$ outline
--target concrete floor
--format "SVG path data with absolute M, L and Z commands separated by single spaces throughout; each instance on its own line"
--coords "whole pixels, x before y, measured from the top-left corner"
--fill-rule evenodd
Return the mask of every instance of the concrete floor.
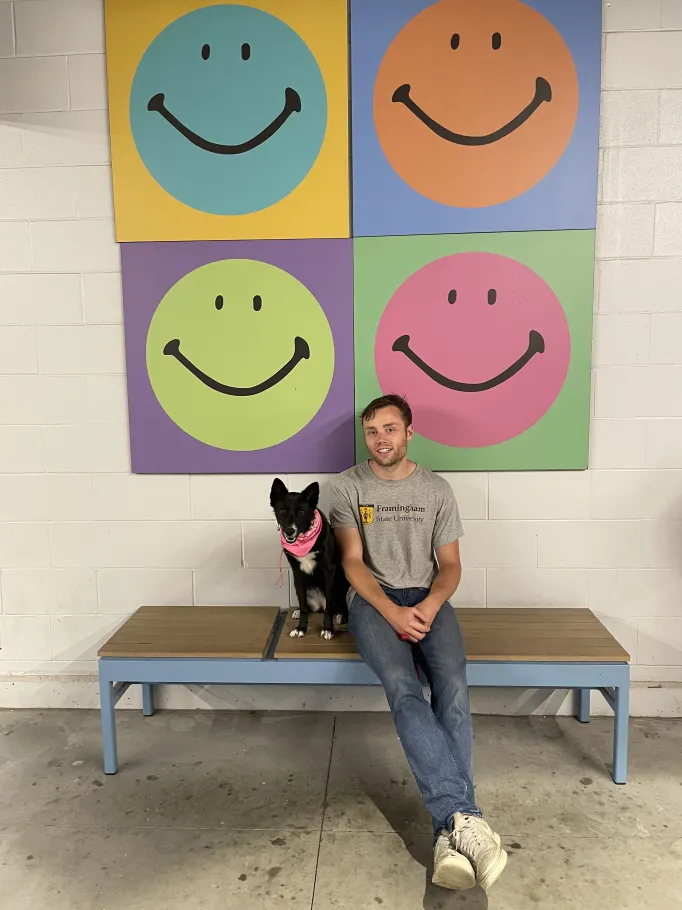
M 120 773 L 106 778 L 101 769 L 98 714 L 84 711 L 2 711 L 0 725 L 0 910 L 254 910 L 264 908 L 378 910 L 449 910 L 453 908 L 600 910 L 682 909 L 682 721 L 633 720 L 629 785 L 617 788 L 608 777 L 612 721 L 597 718 L 587 727 L 567 718 L 475 718 L 478 798 L 511 856 L 506 873 L 487 898 L 480 890 L 451 893 L 429 885 L 430 825 L 387 714 L 300 715 L 166 712 L 149 719 L 128 711 L 119 712 Z

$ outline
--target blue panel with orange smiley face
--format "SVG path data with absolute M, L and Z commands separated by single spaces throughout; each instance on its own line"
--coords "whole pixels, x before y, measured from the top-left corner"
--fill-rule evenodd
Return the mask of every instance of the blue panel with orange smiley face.
M 601 0 L 437 0 L 351 0 L 351 46 L 353 137 L 353 234 L 357 236 L 594 229 L 596 224 L 601 47 Z

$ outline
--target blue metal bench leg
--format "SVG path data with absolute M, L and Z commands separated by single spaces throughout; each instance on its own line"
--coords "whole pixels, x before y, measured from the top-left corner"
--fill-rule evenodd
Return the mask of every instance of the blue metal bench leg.
M 100 693 L 101 715 L 104 761 L 104 774 L 115 774 L 118 769 L 117 749 L 115 719 L 115 706 L 114 683 L 100 679 Z
M 615 715 L 613 762 L 612 778 L 616 784 L 625 784 L 627 776 L 628 742 L 629 707 L 629 685 L 617 687 L 615 691 L 615 703 L 614 707 Z
M 151 716 L 155 713 L 154 698 L 153 684 L 149 683 L 142 683 L 142 692 L 143 714 L 145 716 Z
M 576 689 L 577 701 L 577 719 L 582 723 L 588 723 L 590 720 L 590 705 L 591 689 Z

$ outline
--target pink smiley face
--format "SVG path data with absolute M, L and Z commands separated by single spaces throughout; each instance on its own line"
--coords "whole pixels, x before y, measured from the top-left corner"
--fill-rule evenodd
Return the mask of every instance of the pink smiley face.
M 438 259 L 414 273 L 400 286 L 389 301 L 380 320 L 375 343 L 375 370 L 383 393 L 403 393 L 411 404 L 416 432 L 437 443 L 460 448 L 484 447 L 501 443 L 525 432 L 550 409 L 565 382 L 570 360 L 570 332 L 562 305 L 552 290 L 535 272 L 513 259 L 490 253 L 460 253 Z

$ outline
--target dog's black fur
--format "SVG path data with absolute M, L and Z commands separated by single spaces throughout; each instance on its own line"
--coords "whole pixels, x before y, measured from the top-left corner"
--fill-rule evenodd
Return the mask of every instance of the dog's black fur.
M 307 633 L 309 613 L 324 609 L 322 637 L 328 640 L 334 636 L 334 622 L 340 625 L 347 623 L 348 613 L 346 601 L 348 586 L 341 564 L 340 556 L 329 522 L 321 509 L 322 529 L 313 547 L 306 557 L 297 557 L 284 550 L 292 571 L 299 607 L 292 615 L 299 620 L 297 628 L 290 633 L 291 637 L 301 637 Z M 319 486 L 317 482 L 312 483 L 301 492 L 290 492 L 280 479 L 276 478 L 271 486 L 270 502 L 279 526 L 288 542 L 294 543 L 297 537 L 310 529 L 319 500 Z

